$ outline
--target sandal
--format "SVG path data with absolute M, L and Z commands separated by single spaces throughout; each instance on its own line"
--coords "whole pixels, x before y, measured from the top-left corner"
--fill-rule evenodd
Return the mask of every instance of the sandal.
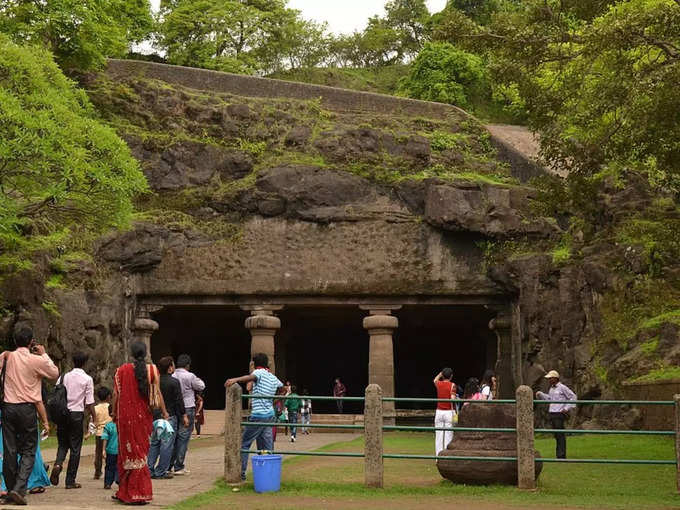
M 34 487 L 28 491 L 30 495 L 31 494 L 33 495 L 36 494 L 40 494 L 45 492 L 45 487 Z

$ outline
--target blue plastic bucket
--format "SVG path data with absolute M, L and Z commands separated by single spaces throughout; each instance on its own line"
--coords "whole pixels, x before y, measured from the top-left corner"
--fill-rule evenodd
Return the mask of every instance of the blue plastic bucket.
M 255 492 L 259 493 L 270 492 L 276 492 L 280 490 L 281 480 L 281 475 L 282 455 L 256 455 L 252 457 L 252 462 L 254 485 Z

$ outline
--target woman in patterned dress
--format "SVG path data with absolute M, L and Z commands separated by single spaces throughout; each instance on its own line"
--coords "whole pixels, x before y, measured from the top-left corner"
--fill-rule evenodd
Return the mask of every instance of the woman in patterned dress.
M 114 395 L 112 403 L 113 419 L 117 423 L 119 441 L 118 470 L 120 480 L 118 492 L 112 497 L 125 504 L 144 504 L 152 500 L 152 483 L 147 461 L 153 425 L 151 403 L 159 406 L 165 419 L 169 418 L 159 388 L 159 372 L 153 363 L 148 365 L 145 361 L 147 353 L 146 345 L 142 342 L 134 342 L 130 349 L 134 362 L 124 364 L 117 369 L 114 381 Z

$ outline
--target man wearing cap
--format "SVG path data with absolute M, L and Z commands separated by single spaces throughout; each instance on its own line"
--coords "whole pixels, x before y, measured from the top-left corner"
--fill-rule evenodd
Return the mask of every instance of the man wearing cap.
M 549 380 L 551 386 L 548 394 L 540 391 L 536 391 L 536 397 L 542 400 L 561 401 L 576 400 L 577 396 L 571 389 L 559 382 L 559 373 L 554 370 L 550 370 L 544 377 Z M 576 406 L 574 404 L 558 403 L 551 403 L 549 406 L 549 413 L 552 429 L 564 429 L 564 425 L 570 410 Z M 558 432 L 554 434 L 556 441 L 556 457 L 562 459 L 566 459 L 566 436 L 564 432 Z

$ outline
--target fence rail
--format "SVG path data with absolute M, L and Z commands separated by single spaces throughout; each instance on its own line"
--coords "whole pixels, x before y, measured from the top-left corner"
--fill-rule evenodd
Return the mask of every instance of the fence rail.
M 277 451 L 278 454 L 329 457 L 365 458 L 365 484 L 370 487 L 383 487 L 383 459 L 412 459 L 458 461 L 506 462 L 517 462 L 518 487 L 524 489 L 535 489 L 535 462 L 575 464 L 658 465 L 676 465 L 677 489 L 680 493 L 680 394 L 671 401 L 616 400 L 584 400 L 562 401 L 535 400 L 532 389 L 524 385 L 518 388 L 515 399 L 484 400 L 382 397 L 382 390 L 376 385 L 371 385 L 367 388 L 365 397 L 303 396 L 298 397 L 316 401 L 355 401 L 364 403 L 364 424 L 295 424 L 299 427 L 323 429 L 363 430 L 365 435 L 364 453 L 344 452 Z M 675 436 L 675 459 L 575 459 L 535 458 L 534 433 L 556 433 L 579 434 Z M 580 429 L 534 429 L 534 406 L 555 403 L 580 405 L 661 406 L 675 406 L 676 430 Z M 383 431 L 416 431 L 421 432 L 444 431 L 516 434 L 517 455 L 505 457 L 420 455 L 383 452 Z M 515 428 L 501 427 L 445 427 L 392 425 L 383 423 L 383 402 L 413 402 L 428 403 L 449 402 L 454 404 L 515 405 L 517 420 Z M 239 385 L 232 385 L 227 391 L 227 404 L 225 414 L 225 480 L 230 483 L 240 483 L 240 455 L 263 453 L 256 450 L 241 449 L 241 426 L 271 427 L 288 425 L 282 422 L 243 421 L 242 399 L 278 399 L 287 398 L 280 395 L 243 395 Z

